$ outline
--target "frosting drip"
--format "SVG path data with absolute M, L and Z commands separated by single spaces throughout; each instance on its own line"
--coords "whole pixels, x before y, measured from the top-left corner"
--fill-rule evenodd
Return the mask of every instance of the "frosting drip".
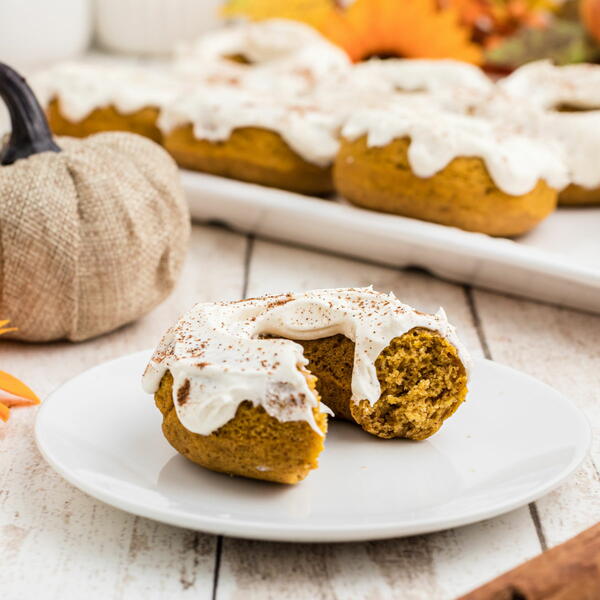
M 343 334 L 356 344 L 352 377 L 352 400 L 356 403 L 366 399 L 374 405 L 381 395 L 374 361 L 393 339 L 416 327 L 424 327 L 438 332 L 457 348 L 462 362 L 468 370 L 470 359 L 441 308 L 435 316 L 421 313 L 398 301 L 393 294 L 378 293 L 371 288 L 350 288 L 311 291 L 230 302 L 198 304 L 164 336 L 147 367 L 143 380 L 144 389 L 149 393 L 155 393 L 164 374 L 169 370 L 174 377 L 173 398 L 178 417 L 187 430 L 207 436 L 233 418 L 240 403 L 246 400 L 263 407 L 267 413 L 281 421 L 305 420 L 320 435 L 312 411 L 320 405 L 310 388 L 303 370 L 307 364 L 302 347 L 292 340 L 309 340 Z
M 600 186 L 600 171 L 597 157 L 600 150 L 600 110 L 565 112 L 542 109 L 526 102 L 517 102 L 502 89 L 498 87 L 494 92 L 479 97 L 465 94 L 459 89 L 436 98 L 446 110 L 465 112 L 484 119 L 494 124 L 545 147 L 560 159 L 568 174 L 568 182 L 590 189 Z M 596 91 L 600 106 L 600 84 Z M 595 68 L 600 69 L 597 65 L 586 65 Z
M 359 111 L 348 120 L 342 131 L 343 137 L 353 140 L 366 135 L 368 147 L 383 147 L 395 139 L 406 137 L 411 139 L 408 157 L 414 173 L 419 177 L 428 178 L 440 171 L 454 159 L 460 157 L 481 157 L 496 186 L 507 194 L 518 195 L 530 192 L 542 178 L 554 189 L 561 189 L 567 185 L 568 177 L 561 148 L 557 145 L 548 143 L 517 133 L 509 127 L 481 118 L 447 112 L 428 106 L 409 106 L 398 104 L 385 110 L 371 110 Z
M 95 109 L 113 105 L 121 114 L 129 114 L 147 107 L 163 108 L 171 103 L 186 87 L 182 80 L 174 77 L 165 70 L 133 65 L 66 62 L 32 76 L 31 85 L 43 106 L 55 98 L 59 99 L 62 112 L 66 118 L 73 122 L 81 121 Z
M 167 133 L 178 126 L 192 124 L 195 138 L 212 141 L 223 141 L 229 138 L 234 129 L 245 127 L 258 127 L 277 132 L 294 151 L 309 162 L 325 167 L 331 163 L 339 148 L 338 133 L 341 121 L 335 114 L 327 113 L 308 101 L 303 102 L 299 100 L 294 103 L 278 102 L 267 96 L 245 93 L 240 90 L 232 90 L 228 88 L 213 88 L 208 95 L 203 91 L 181 97 L 162 112 L 158 123 L 160 128 Z

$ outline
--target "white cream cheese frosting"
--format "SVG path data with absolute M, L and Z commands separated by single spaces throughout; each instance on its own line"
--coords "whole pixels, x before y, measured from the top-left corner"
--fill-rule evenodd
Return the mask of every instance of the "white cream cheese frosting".
M 499 82 L 498 86 L 509 95 L 545 109 L 551 109 L 565 105 L 586 109 L 595 109 L 600 108 L 600 65 L 590 64 L 578 64 L 562 66 L 556 66 L 550 61 L 545 60 L 529 63 L 519 68 L 509 76 Z
M 491 92 L 495 86 L 480 68 L 468 63 L 449 59 L 434 60 L 430 59 L 374 59 L 355 65 L 351 72 L 356 84 L 371 85 L 376 86 L 384 82 L 390 91 L 399 92 L 428 92 L 434 94 L 443 90 L 460 88 L 468 90 L 473 93 L 482 94 Z
M 471 360 L 441 308 L 435 316 L 421 313 L 400 302 L 393 294 L 378 293 L 370 287 L 316 290 L 302 293 L 276 295 L 233 302 L 199 303 L 165 334 L 148 365 L 143 378 L 145 392 L 156 393 L 164 374 L 168 371 L 173 375 L 173 401 L 179 419 L 188 430 L 203 435 L 209 435 L 234 417 L 240 403 L 248 400 L 282 422 L 304 420 L 317 432 L 321 433 L 314 420 L 313 410 L 320 405 L 302 370 L 307 364 L 302 347 L 292 340 L 310 340 L 343 334 L 356 344 L 352 377 L 352 401 L 368 400 L 372 405 L 378 401 L 381 392 L 375 366 L 376 359 L 392 340 L 418 326 L 436 331 L 457 348 L 461 360 L 468 371 Z
M 478 157 L 482 159 L 492 179 L 499 189 L 508 194 L 515 195 L 525 194 L 534 189 L 539 180 L 545 180 L 550 187 L 559 190 L 568 185 L 568 176 L 562 151 L 558 145 L 551 144 L 517 133 L 509 127 L 481 118 L 447 112 L 427 106 L 421 108 L 398 105 L 392 109 L 360 111 L 353 115 L 343 127 L 342 136 L 350 141 L 366 135 L 369 147 L 382 147 L 399 138 L 410 138 L 408 157 L 412 170 L 418 177 L 429 178 L 444 168 L 454 159 L 460 157 Z
M 177 72 L 200 81 L 214 81 L 221 83 L 229 80 L 239 82 L 247 89 L 276 92 L 290 96 L 308 93 L 320 82 L 350 70 L 352 64 L 345 52 L 328 41 L 312 28 L 299 22 L 282 19 L 272 19 L 263 21 L 231 25 L 217 31 L 207 33 L 192 43 L 180 46 L 176 54 L 174 65 Z M 243 57 L 249 64 L 233 61 L 230 57 Z
M 570 182 L 588 189 L 594 189 L 600 187 L 600 110 L 588 112 L 562 113 L 555 113 L 547 115 L 544 119 L 544 130 L 541 135 L 547 137 L 549 136 L 563 146 L 566 163 L 569 170 Z
M 75 122 L 81 121 L 97 108 L 113 106 L 123 114 L 128 114 L 147 107 L 161 108 L 171 103 L 186 87 L 181 80 L 174 77 L 167 71 L 156 68 L 119 64 L 99 64 L 92 62 L 65 62 L 36 74 L 31 78 L 30 83 L 42 105 L 46 105 L 55 98 L 59 100 L 62 114 L 70 121 Z
M 358 63 L 348 70 L 326 79 L 318 84 L 310 96 L 322 110 L 337 114 L 342 123 L 358 111 L 369 108 L 385 109 L 391 105 L 401 105 L 418 107 L 425 104 L 433 108 L 438 107 L 455 112 L 466 112 L 471 104 L 490 96 L 496 89 L 494 83 L 478 68 L 473 65 L 452 60 L 402 59 L 373 59 L 364 63 Z
M 589 189 L 600 188 L 600 110 L 581 112 L 537 111 L 531 107 L 514 107 L 510 111 L 510 104 L 505 112 L 506 119 L 512 128 L 548 147 L 560 147 L 564 164 L 568 172 L 568 182 Z M 500 112 L 489 116 L 493 119 L 499 119 Z
M 165 134 L 182 125 L 192 124 L 196 139 L 218 142 L 227 140 L 235 128 L 254 127 L 267 129 L 278 133 L 293 150 L 307 161 L 320 166 L 330 165 L 339 148 L 338 134 L 340 125 L 339 116 L 328 113 L 308 101 L 297 101 L 293 103 L 287 103 L 282 100 L 276 101 L 269 96 L 221 87 L 215 87 L 210 89 L 198 89 L 195 93 L 182 96 L 162 111 L 158 123 Z
M 600 188 L 600 110 L 565 112 L 547 110 L 526 102 L 517 102 L 502 89 L 498 89 L 492 94 L 488 94 L 482 97 L 469 97 L 455 90 L 453 97 L 442 107 L 449 109 L 467 111 L 471 114 L 487 120 L 505 129 L 527 138 L 561 155 L 561 160 L 568 173 L 568 182 L 590 189 Z

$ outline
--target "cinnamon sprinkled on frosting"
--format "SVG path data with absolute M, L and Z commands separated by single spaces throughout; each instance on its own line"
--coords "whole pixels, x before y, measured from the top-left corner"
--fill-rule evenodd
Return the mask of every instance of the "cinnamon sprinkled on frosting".
M 401 302 L 392 294 L 378 293 L 370 287 L 317 290 L 303 293 L 275 295 L 235 302 L 199 303 L 165 334 L 146 369 L 143 380 L 144 389 L 149 393 L 155 393 L 165 372 L 170 371 L 174 379 L 173 392 L 177 414 L 183 425 L 194 433 L 209 435 L 234 417 L 240 403 L 248 400 L 282 422 L 304 420 L 321 435 L 312 411 L 320 406 L 318 398 L 308 385 L 305 369 L 307 363 L 301 346 L 291 340 L 310 340 L 343 334 L 356 344 L 352 380 L 352 398 L 355 403 L 366 399 L 374 405 L 380 397 L 380 388 L 374 361 L 393 339 L 416 327 L 424 327 L 438 332 L 456 347 L 467 369 L 470 360 L 441 308 L 436 315 L 419 313 Z

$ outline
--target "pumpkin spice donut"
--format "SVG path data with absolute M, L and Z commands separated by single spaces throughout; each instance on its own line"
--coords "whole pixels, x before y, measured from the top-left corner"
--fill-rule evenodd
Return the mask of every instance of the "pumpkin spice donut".
M 306 102 L 285 103 L 281 98 L 277 102 L 266 96 L 239 90 L 215 87 L 181 97 L 164 110 L 158 122 L 163 131 L 165 146 L 181 167 L 300 193 L 322 195 L 332 192 L 331 166 L 339 145 L 338 139 L 339 119 Z
M 559 193 L 559 205 L 600 205 L 600 142 L 600 65 L 592 64 L 581 64 L 562 66 L 553 65 L 550 61 L 537 61 L 523 66 L 499 83 L 499 88 L 513 98 L 524 100 L 548 112 L 547 127 L 546 134 L 553 136 L 566 145 L 566 155 L 572 175 L 572 183 Z
M 592 110 L 600 110 L 600 65 L 586 63 L 561 66 L 557 66 L 548 60 L 542 60 L 529 63 L 515 70 L 512 74 L 498 82 L 498 87 L 512 97 L 526 101 L 530 104 L 548 110 L 564 112 L 574 112 Z
M 433 94 L 446 90 L 454 90 L 458 88 L 479 94 L 490 93 L 494 88 L 494 84 L 484 73 L 481 69 L 472 64 L 450 59 L 372 59 L 365 62 L 359 63 L 352 68 L 351 78 L 355 84 L 362 84 L 372 86 L 385 85 L 389 91 L 400 93 L 412 93 L 425 92 Z
M 422 314 L 399 302 L 393 294 L 378 293 L 371 288 L 350 288 L 277 295 L 232 302 L 198 304 L 164 335 L 144 374 L 144 389 L 153 395 L 163 418 L 163 433 L 172 446 L 190 460 L 215 471 L 278 482 L 295 483 L 303 479 L 317 464 L 327 429 L 327 411 L 352 422 L 377 437 L 421 440 L 433 435 L 458 408 L 466 397 L 469 359 L 441 308 L 437 315 Z
M 497 236 L 515 236 L 528 232 L 555 209 L 558 190 L 567 184 L 567 174 L 559 148 L 517 135 L 487 120 L 424 107 L 420 110 L 398 106 L 385 110 L 369 110 L 356 113 L 345 125 L 342 131 L 342 145 L 335 162 L 334 177 L 337 190 L 352 203 L 367 208 L 401 215 Z
M 224 27 L 218 30 L 206 33 L 193 42 L 181 45 L 177 51 L 174 63 L 175 71 L 189 80 L 224 85 L 240 85 L 245 89 L 266 92 L 272 92 L 289 97 L 296 97 L 310 92 L 320 83 L 350 71 L 351 63 L 345 52 L 327 40 L 312 28 L 299 22 L 282 19 L 269 19 L 260 22 L 240 23 Z
M 55 134 L 76 137 L 85 137 L 92 134 L 107 131 L 124 131 L 138 134 L 160 143 L 163 137 L 157 123 L 160 109 L 173 100 L 183 87 L 179 81 L 163 72 L 134 66 L 81 63 L 61 63 L 36 75 L 31 80 L 32 86 L 46 111 L 50 127 Z

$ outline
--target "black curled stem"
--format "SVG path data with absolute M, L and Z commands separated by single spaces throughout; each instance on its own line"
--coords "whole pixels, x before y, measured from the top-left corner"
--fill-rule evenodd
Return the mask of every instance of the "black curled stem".
M 17 72 L 6 64 L 0 62 L 0 96 L 6 105 L 10 116 L 12 131 L 7 144 L 0 152 L 0 165 L 9 165 L 20 159 L 42 152 L 61 152 L 59 146 L 55 143 L 43 110 L 25 79 Z

